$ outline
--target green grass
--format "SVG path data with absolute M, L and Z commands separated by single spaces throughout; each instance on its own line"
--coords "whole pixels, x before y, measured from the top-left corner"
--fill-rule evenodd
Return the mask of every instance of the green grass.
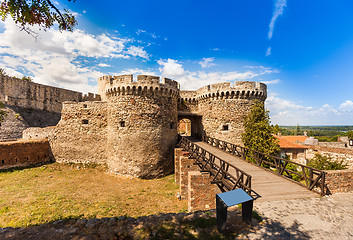
M 170 212 L 180 212 L 187 209 L 187 201 L 178 201 L 175 196 L 178 188 L 174 183 L 174 174 L 160 179 L 146 180 L 109 175 L 103 166 L 54 163 L 35 168 L 15 170 L 8 172 L 0 172 L 0 227 L 24 227 L 41 224 L 61 219 L 76 218 L 95 218 L 119 216 L 128 216 L 135 217 Z

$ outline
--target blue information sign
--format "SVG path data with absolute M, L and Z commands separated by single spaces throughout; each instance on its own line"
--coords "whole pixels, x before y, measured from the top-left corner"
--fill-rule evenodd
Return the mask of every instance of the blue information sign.
M 228 207 L 243 203 L 254 199 L 246 193 L 243 189 L 235 189 L 235 190 L 227 192 L 224 192 L 216 195 L 220 196 L 219 197 L 227 206 Z

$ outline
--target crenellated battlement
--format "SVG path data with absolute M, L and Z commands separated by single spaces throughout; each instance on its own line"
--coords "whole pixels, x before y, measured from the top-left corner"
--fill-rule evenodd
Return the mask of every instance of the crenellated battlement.
M 229 82 L 222 83 L 216 84 L 208 85 L 197 90 L 197 100 L 203 100 L 211 98 L 214 99 L 221 99 L 225 98 L 230 99 L 257 99 L 263 101 L 267 98 L 267 87 L 264 83 L 245 81 L 235 81 L 234 85 Z
M 183 102 L 190 102 L 197 103 L 197 92 L 195 91 L 187 91 L 183 90 L 185 91 L 180 91 L 180 101 Z
M 120 76 L 104 76 L 99 79 L 100 91 L 105 91 L 100 94 L 105 94 L 108 98 L 113 96 L 122 95 L 150 95 L 168 97 L 175 97 L 179 96 L 179 83 L 173 80 L 166 78 L 161 78 L 157 76 L 143 75 L 137 75 L 137 81 L 133 81 L 133 75 L 122 75 Z

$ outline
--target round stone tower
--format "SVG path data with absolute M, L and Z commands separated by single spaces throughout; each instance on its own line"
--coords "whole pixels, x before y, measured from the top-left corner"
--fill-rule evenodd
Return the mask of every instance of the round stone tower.
M 106 76 L 99 78 L 99 90 L 103 100 L 107 102 L 107 164 L 112 171 L 123 175 L 128 175 L 143 178 L 152 178 L 165 175 L 173 171 L 173 148 L 176 144 L 177 138 L 177 121 L 178 117 L 177 108 L 177 103 L 179 95 L 179 83 L 170 79 L 157 77 L 153 76 L 139 75 L 137 81 L 133 81 L 133 75 L 124 75 L 120 76 Z
M 249 113 L 252 106 L 255 100 L 264 102 L 267 96 L 267 87 L 264 83 L 245 81 L 236 81 L 233 86 L 230 82 L 209 85 L 199 89 L 196 91 L 198 103 L 198 110 L 202 115 L 202 122 L 203 130 L 206 135 L 236 144 L 242 145 L 241 135 L 244 131 L 243 123 L 245 118 Z

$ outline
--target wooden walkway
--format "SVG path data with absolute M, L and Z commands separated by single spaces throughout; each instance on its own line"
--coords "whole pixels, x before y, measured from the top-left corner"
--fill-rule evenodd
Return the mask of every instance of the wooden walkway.
M 301 186 L 282 176 L 279 176 L 269 170 L 266 170 L 255 165 L 256 164 L 249 163 L 240 158 L 233 155 L 227 153 L 218 148 L 212 146 L 206 143 L 192 138 L 187 138 L 190 140 L 200 147 L 201 147 L 218 157 L 227 162 L 235 166 L 244 171 L 252 176 L 251 184 L 252 189 L 260 196 L 256 201 L 269 201 L 282 200 L 295 199 L 306 198 L 319 197 L 320 195 Z M 231 171 L 234 169 L 229 169 L 230 174 L 235 174 Z

